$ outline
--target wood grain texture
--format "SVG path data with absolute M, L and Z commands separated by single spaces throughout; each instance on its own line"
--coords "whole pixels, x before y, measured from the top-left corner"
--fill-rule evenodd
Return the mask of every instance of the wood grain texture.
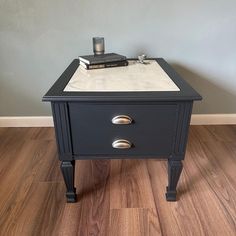
M 111 163 L 110 189 L 110 196 L 112 200 L 110 204 L 111 209 L 130 208 L 155 208 L 154 200 L 151 186 L 146 164 L 143 160 L 112 160 Z
M 167 184 L 167 162 L 158 160 L 107 160 L 77 161 L 75 169 L 75 183 L 78 195 L 78 202 L 74 204 L 67 204 L 64 194 L 65 188 L 60 171 L 60 163 L 57 158 L 54 130 L 50 128 L 0 128 L 0 235 L 72 235 L 131 236 L 182 235 L 236 235 L 236 126 L 191 126 L 184 165 L 178 187 L 178 202 L 165 202 L 165 188 Z
M 157 235 L 155 236 L 161 235 L 160 224 L 159 226 L 159 221 L 156 214 L 155 215 L 155 210 L 146 208 L 125 208 L 121 209 L 112 209 L 110 215 L 110 226 L 109 235 L 118 236 L 128 236 L 132 235 L 136 236 L 151 235 Z

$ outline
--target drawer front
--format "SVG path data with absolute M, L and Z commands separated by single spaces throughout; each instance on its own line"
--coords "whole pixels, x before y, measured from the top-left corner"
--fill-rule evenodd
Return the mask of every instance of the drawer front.
M 168 155 L 171 153 L 172 149 L 177 118 L 177 104 L 133 105 L 119 105 L 89 104 L 69 103 L 69 112 L 71 128 L 73 153 L 76 155 L 89 155 L 124 156 L 128 155 L 132 156 L 149 155 Z M 128 121 L 127 117 L 132 119 L 132 123 L 126 121 Z M 128 144 L 124 142 L 126 140 Z

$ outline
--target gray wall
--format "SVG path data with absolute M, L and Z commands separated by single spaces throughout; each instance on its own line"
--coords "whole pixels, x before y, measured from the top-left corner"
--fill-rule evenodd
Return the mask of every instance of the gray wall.
M 158 0 L 148 0 L 144 1 L 138 0 L 102 0 L 98 1 L 74 0 L 42 0 L 38 1 L 26 0 L 0 0 L 0 115 L 4 116 L 27 115 L 50 115 L 50 105 L 41 102 L 42 96 L 63 71 L 70 62 L 79 55 L 91 53 L 91 37 L 96 36 L 104 36 L 106 41 L 106 51 L 113 51 L 132 57 L 144 52 L 151 57 L 163 57 L 195 88 L 203 95 L 204 101 L 194 106 L 194 113 L 236 113 L 236 13 L 236 0 L 168 0 L 164 1 Z

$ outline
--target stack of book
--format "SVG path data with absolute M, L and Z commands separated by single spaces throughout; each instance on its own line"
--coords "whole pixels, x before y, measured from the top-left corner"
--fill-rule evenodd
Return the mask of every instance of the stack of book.
M 107 53 L 105 54 L 97 55 L 93 55 L 79 56 L 80 63 L 81 67 L 87 69 L 87 70 L 92 69 L 96 69 L 114 67 L 123 66 L 127 66 L 128 64 L 127 58 L 125 56 L 114 53 Z

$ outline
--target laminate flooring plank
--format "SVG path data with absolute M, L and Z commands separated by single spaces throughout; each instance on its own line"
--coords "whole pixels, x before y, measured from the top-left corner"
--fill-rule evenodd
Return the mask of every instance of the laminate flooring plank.
M 185 171 L 188 176 L 189 183 L 195 194 L 192 195 L 192 200 L 204 227 L 205 234 L 210 235 L 235 235 L 234 225 L 231 220 L 229 220 L 228 213 L 225 207 L 219 199 L 216 193 L 209 184 L 209 176 L 205 175 L 203 171 L 196 166 L 196 161 L 192 159 L 198 157 L 194 156 L 191 156 L 191 154 L 188 163 Z M 214 172 L 210 172 L 210 170 L 209 171 L 214 177 Z M 194 179 L 198 174 L 198 176 L 194 181 Z M 193 182 L 190 181 L 193 177 Z M 215 177 L 217 178 L 218 173 Z M 202 156 L 198 158 L 202 158 Z
M 5 127 L 0 127 L 0 138 L 3 136 L 5 136 L 5 133 L 7 128 Z
M 210 161 L 210 165 L 207 166 L 212 166 L 216 168 L 216 170 L 221 169 L 224 173 L 230 180 L 230 182 L 236 186 L 236 173 L 235 169 L 236 163 L 236 141 L 235 144 L 231 142 L 213 141 L 208 141 L 206 142 L 198 141 L 202 144 L 198 144 L 202 146 L 205 153 Z M 190 150 L 192 150 L 196 152 L 198 152 L 195 147 L 195 151 L 191 146 Z
M 14 198 L 16 193 L 17 193 L 17 189 L 26 179 L 30 178 L 32 183 L 37 167 L 38 169 L 39 167 L 41 157 L 46 151 L 44 147 L 47 147 L 46 143 L 41 143 L 41 147 L 36 146 L 36 143 L 32 141 L 32 142 L 25 143 L 25 144 L 19 152 L 15 157 L 11 164 L 9 165 L 6 173 L 1 173 L 0 184 L 0 194 L 1 192 L 0 208 L 2 213 L 2 208 L 6 201 L 11 199 Z M 1 220 L 1 214 L 0 215 L 0 222 Z
M 157 211 L 163 235 L 193 235 L 191 234 L 194 230 L 197 235 L 203 235 L 203 228 L 198 216 L 195 208 L 192 202 L 191 203 L 190 193 L 186 194 L 186 197 L 183 193 L 189 190 L 185 180 L 186 177 L 184 171 L 183 172 L 180 179 L 178 189 L 178 198 L 179 198 L 177 202 L 167 202 L 165 199 L 165 193 L 167 182 L 167 165 L 166 161 L 147 160 L 148 171 L 149 171 Z
M 87 214 L 83 215 L 85 216 L 81 215 L 82 202 L 80 201 L 77 202 L 72 204 L 68 203 L 65 203 L 65 198 L 64 201 L 65 206 L 62 212 L 62 214 L 60 222 L 55 230 L 53 235 L 58 236 L 68 236 L 66 235 L 73 236 L 81 235 L 84 233 L 85 236 L 88 235 L 88 231 L 91 226 L 91 223 L 83 225 L 80 222 L 81 217 L 85 218 L 89 216 Z M 63 194 L 65 194 L 64 191 Z
M 63 213 L 62 222 L 60 229 L 60 235 L 77 235 L 81 236 L 94 235 L 99 235 L 104 236 L 108 235 L 109 221 L 109 217 L 110 195 L 109 188 L 110 160 L 94 160 L 92 161 L 79 161 L 76 165 L 76 172 L 75 185 L 77 186 L 78 200 L 80 202 L 73 204 L 67 204 Z
M 42 148 L 46 150 L 46 151 L 44 155 L 42 155 L 39 168 L 35 176 L 35 181 L 48 182 L 63 182 L 63 177 L 61 173 L 60 166 L 61 162 L 58 159 L 57 149 L 56 145 L 55 140 L 51 140 L 53 141 L 47 141 L 47 146 L 45 146 Z
M 17 158 L 23 159 L 21 158 L 23 157 L 18 155 L 20 151 L 24 148 L 23 145 L 28 142 L 32 140 L 33 136 L 37 133 L 41 133 L 40 129 L 44 130 L 45 138 L 43 138 L 41 137 L 40 141 L 46 140 L 50 140 L 54 142 L 55 144 L 55 139 L 49 139 L 45 137 L 49 137 L 51 133 L 53 133 L 51 129 L 41 128 L 1 128 L 1 130 L 3 130 L 2 136 L 0 136 L 0 159 L 1 163 L 0 168 L 0 174 L 1 176 L 1 171 L 5 171 L 16 162 L 17 162 Z M 39 141 L 39 139 L 35 139 L 35 141 Z
M 224 148 L 224 144 L 222 147 L 222 141 L 214 141 L 214 146 L 210 146 L 210 141 L 206 141 L 206 139 L 200 139 L 194 136 L 188 141 L 189 158 L 186 158 L 185 163 L 187 165 L 186 172 L 189 172 L 189 178 L 193 186 L 198 190 L 192 199 L 195 201 L 195 204 L 202 203 L 198 206 L 205 210 L 198 212 L 203 220 L 205 216 L 209 216 L 204 220 L 209 224 L 205 228 L 211 233 L 217 235 L 235 235 L 235 196 L 232 184 L 232 182 L 228 180 L 227 176 L 230 171 L 230 165 L 236 165 L 229 161 L 231 159 L 228 154 L 225 158 L 226 163 L 229 163 L 228 168 L 225 168 L 225 174 L 222 169 L 221 162 L 217 162 L 217 158 L 222 158 L 220 154 L 220 150 L 217 151 L 218 148 Z M 214 217 L 212 216 L 212 212 L 214 212 Z M 222 126 L 218 128 L 222 130 Z
M 111 193 L 110 207 L 111 209 L 130 208 L 150 208 L 155 209 L 155 205 L 152 190 L 148 173 L 145 160 L 136 160 L 134 159 L 130 160 L 125 159 L 121 160 L 111 160 L 111 165 L 110 188 L 110 195 Z
M 194 140 L 196 138 L 202 141 L 220 141 L 235 142 L 236 138 L 236 126 L 234 125 L 203 125 L 201 126 L 190 126 L 190 137 L 193 133 L 193 136 Z
M 0 227 L 11 219 L 13 214 L 16 212 L 14 211 L 16 203 L 27 196 L 27 192 L 35 181 L 42 164 L 45 160 L 43 158 L 46 154 L 48 150 L 50 145 L 50 141 L 36 141 L 32 140 L 32 141 L 27 142 L 23 145 L 21 150 L 17 155 L 14 162 L 9 167 L 7 172 L 1 175 L 0 182 Z
M 55 132 L 53 127 L 48 128 L 44 127 L 40 127 L 35 128 L 31 128 L 30 131 L 31 131 L 30 134 L 30 139 L 39 140 L 55 140 Z
M 0 149 L 0 181 L 2 177 L 3 178 L 4 175 L 7 175 L 8 172 L 12 170 L 11 169 L 19 160 L 20 162 L 19 151 L 20 153 L 24 145 L 25 141 L 20 141 L 22 142 L 9 142 L 12 144 L 5 143 Z
M 152 189 L 148 172 L 145 160 L 132 160 L 125 159 L 121 160 L 111 160 L 110 189 L 110 207 L 111 211 L 110 226 L 110 235 L 135 235 L 137 230 L 141 233 L 137 235 L 161 235 L 161 231 L 159 221 L 156 210 Z M 134 223 L 137 216 L 145 226 L 145 228 L 141 224 L 139 228 Z M 122 216 L 130 218 L 131 222 L 123 222 Z M 118 225 L 114 223 L 118 219 Z M 119 224 L 119 220 L 122 220 L 121 225 Z M 139 225 L 139 222 L 135 223 Z
M 16 162 L 15 158 L 16 160 L 17 155 L 22 148 L 28 135 L 27 134 L 28 131 L 19 129 L 17 127 L 16 129 L 10 128 L 0 128 L 1 131 L 0 136 L 0 163 L 1 161 L 0 170 L 0 175 L 1 175 L 8 170 L 12 163 Z
M 4 165 L 9 168 L 5 168 L 6 172 L 1 172 L 0 185 L 0 228 L 3 234 L 0 233 L 0 235 L 10 235 L 17 235 L 17 230 L 14 231 L 14 222 L 18 222 L 18 219 L 21 218 L 21 213 L 28 202 L 27 200 L 32 193 L 28 190 L 34 186 L 38 175 L 41 171 L 40 177 L 43 173 L 50 174 L 50 169 L 46 169 L 44 164 L 46 164 L 52 169 L 53 165 L 50 165 L 49 159 L 55 162 L 54 156 L 55 158 L 55 140 L 49 141 L 45 141 L 46 139 L 35 140 L 30 138 L 29 131 L 28 133 L 27 137 L 22 136 L 22 140 L 28 140 L 20 148 L 14 149 L 15 145 L 15 140 L 9 139 L 8 145 L 12 145 L 12 149 L 15 152 L 10 151 L 4 154 L 7 158 L 2 157 L 1 161 L 10 160 L 7 164 L 10 166 Z M 63 186 L 63 191 L 59 192 L 61 197 L 64 193 L 64 185 L 61 181 L 61 185 Z M 29 232 L 25 232 L 20 235 L 36 235 Z M 39 203 L 39 209 L 43 205 L 43 201 L 42 204 Z M 48 188 L 50 193 L 51 187 Z M 16 133 L 19 133 L 17 128 Z M 27 131 L 24 128 L 23 132 Z M 58 170 L 59 173 L 59 167 Z
M 40 182 L 42 183 L 33 184 L 24 197 L 20 195 L 16 200 L 12 207 L 13 209 L 11 213 L 10 218 L 6 220 L 5 225 L 0 227 L 0 235 L 20 235 L 24 236 L 33 235 L 54 235 L 54 231 L 57 229 L 61 214 L 64 207 L 63 200 L 61 197 L 64 191 L 64 187 L 62 183 L 44 183 Z
M 154 214 L 152 209 L 136 208 L 123 208 L 121 209 L 112 209 L 110 215 L 110 228 L 109 235 L 116 236 L 156 236 L 161 235 L 161 233 L 157 216 Z
M 154 209 L 150 208 L 152 209 L 147 209 L 148 211 L 148 232 L 144 235 L 155 236 L 163 235 L 162 230 L 161 224 L 160 223 L 159 214 L 157 212 L 156 208 Z
M 207 143 L 203 143 L 196 140 L 193 145 L 192 141 L 189 146 L 193 154 L 191 160 L 195 164 L 195 168 L 198 167 L 198 171 L 201 173 L 208 185 L 208 191 L 214 193 L 214 197 L 218 202 L 217 206 L 222 215 L 223 213 L 223 218 L 227 220 L 229 225 L 232 232 L 236 232 L 236 224 L 235 226 L 236 218 L 236 192 L 235 185 L 236 187 L 235 181 L 231 181 L 227 176 L 229 172 L 229 170 L 226 172 L 223 171 L 222 168 L 217 161 L 217 155 L 214 155 L 213 149 L 217 151 L 219 144 L 212 147 Z M 200 158 L 196 152 L 199 153 L 199 149 L 203 150 Z M 225 158 L 227 161 L 228 157 Z
M 64 235 L 75 236 L 100 235 L 104 236 L 123 235 L 167 236 L 178 235 L 193 235 L 236 236 L 236 231 L 236 126 L 191 126 L 184 165 L 178 187 L 178 202 L 165 202 L 165 188 L 167 184 L 167 161 L 153 160 L 112 160 L 76 161 L 75 183 L 78 195 L 78 202 L 74 204 L 66 204 L 65 188 L 57 157 L 56 146 L 53 128 L 0 128 L 0 235 L 20 235 L 24 236 L 47 235 L 53 236 Z

